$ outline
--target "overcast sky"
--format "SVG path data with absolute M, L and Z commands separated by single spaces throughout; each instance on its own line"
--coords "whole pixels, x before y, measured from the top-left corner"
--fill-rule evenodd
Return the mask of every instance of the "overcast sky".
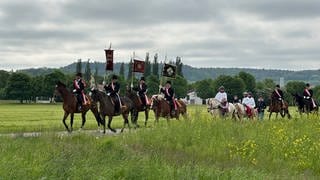
M 239 1 L 217 0 L 163 0 L 157 1 L 141 0 L 12 0 L 0 0 L 0 69 L 18 69 L 34 67 L 62 67 L 80 59 L 105 62 L 104 49 L 112 41 L 112 47 L 115 51 L 114 62 L 128 62 L 134 51 L 137 56 L 144 58 L 147 51 L 152 56 L 158 52 L 161 61 L 167 53 L 168 60 L 172 60 L 181 55 L 183 63 L 197 67 L 238 67 L 297 70 L 310 69 L 320 69 L 320 0 L 243 0 Z

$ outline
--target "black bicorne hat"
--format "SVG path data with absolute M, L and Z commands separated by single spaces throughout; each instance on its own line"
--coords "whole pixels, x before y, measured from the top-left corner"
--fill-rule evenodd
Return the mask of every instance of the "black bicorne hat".
M 82 77 L 82 73 L 81 72 L 77 72 L 79 73 L 76 73 L 76 76 Z
M 118 79 L 117 75 L 112 75 L 112 80 Z

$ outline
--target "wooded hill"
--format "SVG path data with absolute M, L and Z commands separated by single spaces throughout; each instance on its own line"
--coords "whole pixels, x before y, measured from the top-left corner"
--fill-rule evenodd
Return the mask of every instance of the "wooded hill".
M 258 82 L 267 78 L 272 79 L 278 84 L 280 77 L 283 77 L 286 82 L 294 80 L 299 81 L 303 81 L 308 82 L 314 85 L 320 85 L 320 70 L 309 70 L 297 71 L 285 70 L 263 69 L 237 68 L 197 68 L 187 65 L 183 65 L 182 71 L 184 76 L 189 82 L 193 82 L 209 78 L 215 78 L 221 75 L 229 75 L 233 76 L 237 74 L 242 71 L 252 74 Z M 29 69 L 19 70 L 19 72 L 24 72 L 32 76 L 43 75 L 53 72 L 56 69 L 48 68 L 33 68 Z M 98 75 L 103 76 L 105 73 L 105 63 L 90 63 L 91 71 L 93 74 L 97 68 L 98 71 Z M 76 62 L 69 65 L 59 68 L 63 73 L 74 73 L 76 69 Z M 121 63 L 115 63 L 114 72 L 119 73 Z M 129 73 L 128 72 L 128 63 L 126 63 L 124 67 L 125 67 L 125 74 Z M 83 73 L 86 62 L 82 62 Z M 159 68 L 163 67 L 160 63 Z

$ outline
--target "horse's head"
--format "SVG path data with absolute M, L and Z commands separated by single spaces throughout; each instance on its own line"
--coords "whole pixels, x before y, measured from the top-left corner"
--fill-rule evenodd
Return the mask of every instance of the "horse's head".
M 159 94 L 155 95 L 154 94 L 151 98 L 151 104 L 150 109 L 151 109 L 155 110 L 159 105 L 162 99 L 163 101 L 164 99 L 163 95 Z
M 304 104 L 304 100 L 303 96 L 297 93 L 297 92 L 295 93 L 291 93 L 291 94 L 293 97 L 296 104 L 301 108 L 303 108 Z
M 53 97 L 60 96 L 63 90 L 66 90 L 66 85 L 60 81 L 57 81 L 55 87 L 54 94 L 53 92 Z
M 89 95 L 92 99 L 93 101 L 98 102 L 100 98 L 99 97 L 99 90 L 95 88 L 94 88 L 90 89 L 90 91 Z
M 207 104 L 207 108 L 208 112 L 209 112 L 214 109 L 218 109 L 220 104 L 220 103 L 217 99 L 213 98 L 209 98 Z

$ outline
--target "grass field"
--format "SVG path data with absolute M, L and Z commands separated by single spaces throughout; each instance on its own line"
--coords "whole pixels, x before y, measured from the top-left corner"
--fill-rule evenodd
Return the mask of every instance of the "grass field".
M 96 136 L 75 132 L 71 135 L 51 133 L 55 131 L 65 131 L 61 121 L 63 113 L 60 105 L 31 105 L 9 104 L 0 104 L 0 133 L 28 131 L 40 131 L 44 133 L 39 137 L 10 137 L 0 136 L 0 179 L 320 179 L 320 122 L 318 116 L 301 117 L 295 114 L 293 120 L 281 119 L 276 119 L 252 122 L 248 121 L 241 123 L 228 120 L 212 119 L 204 106 L 188 106 L 189 120 L 172 121 L 168 125 L 163 118 L 159 124 L 154 124 L 153 112 L 150 119 L 148 128 L 140 128 L 115 136 Z M 96 129 L 97 125 L 91 113 L 89 113 L 85 129 Z M 116 118 L 112 127 L 122 127 L 122 119 Z M 75 129 L 79 128 L 81 122 L 79 114 L 74 123 Z M 145 117 L 141 116 L 139 120 L 141 125 Z

